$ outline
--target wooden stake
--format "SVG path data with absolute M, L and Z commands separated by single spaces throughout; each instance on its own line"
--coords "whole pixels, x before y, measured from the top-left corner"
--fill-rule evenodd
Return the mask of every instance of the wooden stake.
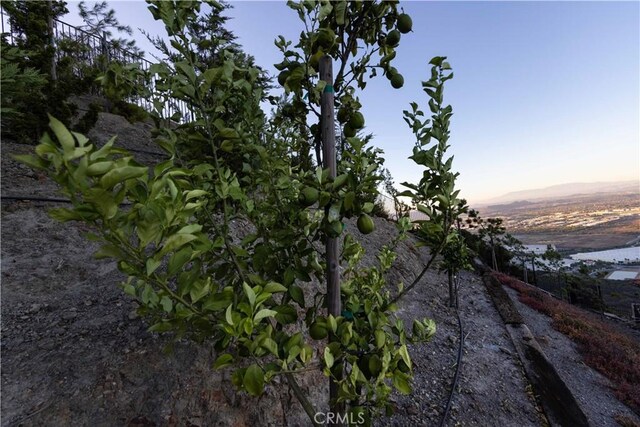
M 327 82 L 321 100 L 321 130 L 323 154 L 323 167 L 329 169 L 329 176 L 335 179 L 337 170 L 336 163 L 336 144 L 334 114 L 334 99 L 332 58 L 326 55 L 320 59 L 319 64 L 320 79 Z M 337 238 L 327 237 L 326 244 L 327 279 L 327 301 L 328 313 L 336 317 L 341 315 L 340 283 L 339 270 L 338 247 L 339 243 Z M 338 385 L 335 378 L 330 378 L 330 411 L 334 414 L 344 414 L 344 405 L 337 403 L 338 391 Z M 337 379 L 342 378 L 342 365 L 334 367 L 333 372 Z M 332 333 L 329 337 L 331 343 L 335 338 Z M 328 214 L 329 206 L 325 209 Z M 330 425 L 342 425 L 337 423 Z M 338 417 L 331 417 L 335 420 Z

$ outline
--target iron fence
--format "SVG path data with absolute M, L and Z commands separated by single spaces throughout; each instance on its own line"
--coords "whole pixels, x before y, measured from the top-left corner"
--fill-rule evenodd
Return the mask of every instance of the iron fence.
M 393 198 L 388 195 L 383 193 L 379 193 L 376 202 L 381 205 L 388 216 L 388 218 L 394 220 L 398 220 L 401 215 L 408 215 L 411 221 L 426 220 L 428 219 L 427 215 L 413 208 L 409 208 L 408 213 L 399 211 Z
M 149 73 L 152 63 L 141 55 L 119 46 L 108 38 L 106 33 L 98 34 L 69 24 L 57 19 L 49 21 L 49 31 L 52 36 L 53 46 L 55 54 L 52 62 L 51 73 L 52 79 L 57 79 L 57 64 L 65 57 L 72 57 L 74 61 L 73 73 L 76 77 L 85 78 L 88 67 L 104 71 L 112 63 L 119 63 L 123 65 L 134 64 L 145 73 Z M 188 103 L 183 100 L 162 97 L 156 89 L 155 82 L 151 79 L 139 83 L 145 86 L 146 92 L 151 96 L 132 95 L 124 101 L 137 105 L 149 112 L 155 112 L 165 119 L 171 119 L 180 123 L 185 123 L 193 120 L 194 114 Z M 15 45 L 21 35 L 13 30 L 3 8 L 0 5 L 0 17 L 2 36 L 7 38 L 8 44 Z M 160 110 L 157 110 L 153 100 L 163 99 Z

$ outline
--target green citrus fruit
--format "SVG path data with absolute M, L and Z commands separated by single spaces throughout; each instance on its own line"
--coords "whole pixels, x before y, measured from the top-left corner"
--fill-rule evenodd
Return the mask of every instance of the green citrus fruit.
M 331 29 L 327 28 L 321 28 L 318 32 L 318 36 L 317 41 L 319 45 L 326 50 L 330 49 L 334 45 L 335 41 L 335 33 Z
M 289 75 L 289 71 L 282 71 L 278 76 L 278 83 L 283 87 Z
M 365 214 L 362 214 L 358 219 L 357 224 L 358 230 L 363 234 L 368 234 L 374 231 L 375 227 L 374 223 L 372 219 L 369 215 Z
M 350 111 L 345 107 L 343 107 L 339 109 L 337 116 L 337 118 L 340 123 L 344 123 L 348 121 L 350 116 Z
M 385 44 L 390 47 L 396 47 L 399 43 L 401 37 L 401 33 L 397 30 L 393 30 L 387 34 L 385 41 Z
M 318 322 L 314 322 L 311 326 L 309 331 L 312 338 L 316 340 L 321 340 L 327 338 L 328 334 L 328 331 L 326 325 Z
M 317 202 L 319 197 L 319 193 L 318 190 L 312 187 L 306 187 L 301 191 L 300 196 L 300 201 L 306 206 L 310 206 Z
M 411 31 L 412 29 L 412 21 L 411 17 L 407 14 L 402 14 L 398 16 L 397 23 L 397 28 L 401 33 L 405 34 Z
M 352 128 L 349 124 L 346 124 L 343 129 L 344 135 L 346 137 L 354 137 L 356 134 L 356 130 Z
M 365 121 L 363 116 L 361 112 L 356 112 L 349 120 L 347 125 L 356 130 L 362 129 L 364 126 Z
M 398 73 L 398 74 L 393 75 L 390 80 L 392 87 L 396 89 L 402 88 L 404 84 L 404 79 L 402 75 Z
M 386 73 L 386 77 L 390 80 L 394 77 L 393 76 L 398 74 L 398 70 L 394 67 L 390 67 L 387 71 Z

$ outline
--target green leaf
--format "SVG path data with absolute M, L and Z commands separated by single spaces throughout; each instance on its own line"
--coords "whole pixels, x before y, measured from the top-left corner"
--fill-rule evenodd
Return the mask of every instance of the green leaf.
M 184 75 L 188 78 L 191 83 L 195 83 L 196 79 L 196 77 L 194 69 L 186 63 L 184 62 L 180 62 L 176 63 L 176 68 L 177 68 L 184 73 Z
M 187 192 L 186 191 L 186 195 L 185 200 L 188 201 L 194 198 L 200 197 L 203 196 L 208 195 L 208 192 L 203 190 L 192 190 Z
M 330 368 L 333 366 L 334 362 L 334 356 L 333 356 L 329 347 L 325 347 L 324 352 L 324 360 L 327 367 Z
M 278 322 L 282 324 L 287 324 L 294 323 L 297 319 L 297 312 L 295 308 L 289 305 L 281 305 L 274 308 L 278 313 L 275 317 Z
M 73 150 L 75 146 L 75 141 L 72 134 L 69 131 L 64 125 L 64 124 L 52 116 L 48 114 L 49 120 L 49 126 L 53 131 L 65 152 L 69 152 Z
M 264 375 L 262 370 L 257 364 L 253 364 L 248 367 L 243 379 L 243 384 L 245 388 L 251 395 L 258 396 L 263 393 L 264 385 Z
M 42 170 L 47 167 L 47 162 L 41 158 L 30 155 L 12 155 L 11 157 L 17 161 L 26 165 L 32 168 Z
M 210 279 L 208 280 L 201 279 L 194 282 L 189 292 L 190 297 L 192 302 L 196 302 L 210 293 Z
M 197 239 L 197 236 L 190 234 L 174 234 L 167 239 L 164 245 L 158 255 L 162 256 L 181 247 L 190 242 Z
M 323 2 L 320 11 L 318 18 L 318 22 L 320 22 L 326 18 L 330 14 L 333 9 L 331 2 L 327 1 L 328 2 Z
M 124 166 L 108 171 L 100 180 L 100 185 L 104 188 L 110 188 L 119 183 L 123 181 L 135 178 L 139 178 L 148 173 L 148 169 L 146 167 Z
M 192 224 L 185 226 L 176 233 L 181 234 L 190 234 L 200 232 L 202 229 L 202 225 L 198 224 Z
M 170 258 L 167 267 L 167 272 L 170 274 L 175 274 L 190 260 L 193 253 L 193 249 L 187 247 L 175 252 Z
M 267 284 L 263 290 L 263 292 L 272 293 L 277 293 L 286 292 L 287 288 L 281 284 L 275 282 L 271 282 Z
M 217 358 L 214 364 L 213 369 L 220 369 L 227 366 L 232 364 L 234 359 L 232 355 L 227 353 L 225 353 Z
M 167 321 L 162 321 L 153 325 L 149 328 L 148 329 L 149 332 L 166 332 L 170 331 L 174 329 L 173 324 Z
M 408 381 L 408 376 L 400 371 L 395 371 L 393 375 L 392 383 L 395 388 L 400 392 L 404 394 L 411 394 L 411 387 Z
M 232 305 L 229 305 L 225 313 L 225 318 L 228 324 L 229 324 L 233 326 L 234 324 L 232 316 Z
M 165 312 L 169 313 L 171 312 L 173 307 L 173 303 L 171 299 L 167 296 L 165 296 L 161 298 L 160 304 Z
M 94 253 L 94 257 L 97 259 L 113 258 L 117 259 L 121 259 L 125 258 L 124 253 L 117 247 L 111 244 L 104 244 L 99 250 Z
M 83 220 L 82 216 L 77 212 L 73 210 L 65 208 L 54 208 L 56 209 L 51 209 L 48 213 L 50 217 L 57 221 L 64 222 L 76 220 Z
M 334 7 L 336 23 L 338 25 L 344 25 L 345 23 L 345 13 L 347 6 L 347 2 L 343 0 L 341 0 L 336 3 Z
M 223 128 L 219 130 L 219 132 L 220 136 L 225 139 L 235 139 L 239 138 L 239 134 L 238 133 L 235 129 L 231 128 Z
M 399 355 L 401 356 L 406 365 L 410 368 L 412 367 L 411 359 L 408 353 L 408 351 L 406 345 L 402 345 L 398 350 Z
M 256 295 L 252 288 L 245 282 L 244 281 L 243 286 L 244 291 L 248 298 L 251 306 L 253 309 L 254 305 L 255 307 Z
M 327 323 L 331 332 L 335 333 L 337 329 L 337 323 L 335 318 L 333 315 L 329 314 L 327 317 Z
M 291 285 L 289 288 L 289 293 L 293 300 L 298 303 L 301 307 L 305 307 L 304 293 L 303 291 L 299 286 L 295 285 Z
M 272 317 L 277 316 L 278 312 L 273 310 L 267 309 L 262 309 L 255 315 L 254 320 L 255 324 L 256 323 L 260 320 L 267 317 Z
M 102 175 L 106 173 L 113 167 L 114 163 L 113 161 L 103 161 L 97 162 L 92 164 L 88 166 L 86 174 L 90 176 Z
M 266 337 L 261 341 L 260 345 L 264 348 L 271 352 L 273 355 L 277 356 L 278 354 L 278 348 L 277 344 L 272 338 Z
M 146 272 L 147 276 L 150 276 L 161 264 L 161 260 L 157 260 L 153 258 L 148 258 L 146 262 Z
M 371 213 L 374 207 L 374 204 L 370 202 L 367 202 L 363 204 L 363 211 L 368 214 Z
M 375 338 L 376 348 L 381 349 L 384 345 L 386 341 L 386 334 L 381 330 L 376 330 L 375 333 Z

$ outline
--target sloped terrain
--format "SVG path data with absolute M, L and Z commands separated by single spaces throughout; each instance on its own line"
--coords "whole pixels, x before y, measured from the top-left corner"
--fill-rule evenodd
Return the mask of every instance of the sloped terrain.
M 146 323 L 135 314 L 136 304 L 117 287 L 122 277 L 112 262 L 93 260 L 92 253 L 98 248 L 82 236 L 89 230 L 81 224 L 60 224 L 49 218 L 45 212 L 56 204 L 33 201 L 4 200 L 2 207 L 2 425 L 90 425 L 94 426 L 133 425 L 252 426 L 309 425 L 308 419 L 293 396 L 275 381 L 268 386 L 265 395 L 257 400 L 235 392 L 229 381 L 229 373 L 210 369 L 216 356 L 211 346 L 178 341 L 169 353 L 164 351 L 171 339 L 146 332 Z M 504 425 L 533 426 L 542 424 L 514 349 L 478 275 L 463 272 L 461 279 L 460 310 L 466 338 L 460 378 L 447 425 Z M 394 395 L 396 415 L 378 420 L 377 425 L 436 425 L 440 422 L 454 376 L 459 340 L 458 324 L 454 309 L 447 307 L 446 277 L 430 272 L 401 304 L 398 314 L 409 325 L 413 318 L 431 317 L 437 322 L 438 330 L 431 342 L 409 348 L 415 363 L 414 393 L 408 396 Z M 3 142 L 2 159 L 2 194 L 52 196 L 55 186 L 44 177 L 21 166 L 10 158 L 11 152 L 25 152 L 31 148 Z M 94 141 L 103 142 L 115 132 L 121 135 L 121 146 L 151 152 L 148 124 L 131 125 L 118 117 L 103 113 L 91 136 Z M 424 248 L 416 249 L 411 239 L 398 246 L 398 259 L 389 279 L 391 287 L 401 280 L 407 285 L 420 273 L 427 255 Z M 376 218 L 377 231 L 363 240 L 369 264 L 374 261 L 376 251 L 396 234 L 393 223 Z M 321 410 L 326 407 L 327 380 L 318 372 L 299 378 L 302 386 Z M 140 161 L 152 161 L 156 156 L 140 152 Z M 347 223 L 347 231 L 356 230 L 355 223 Z

